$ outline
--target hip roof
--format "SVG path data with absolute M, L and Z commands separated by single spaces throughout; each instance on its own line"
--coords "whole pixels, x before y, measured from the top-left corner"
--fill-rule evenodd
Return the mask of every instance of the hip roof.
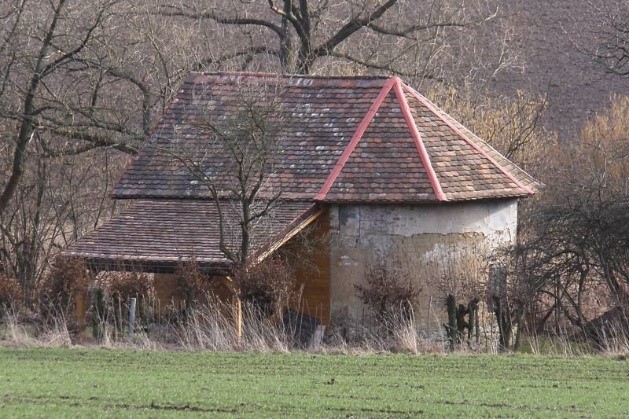
M 537 184 L 534 179 L 397 77 L 328 77 L 286 76 L 251 73 L 191 73 L 179 90 L 140 152 L 129 165 L 113 192 L 115 198 L 210 198 L 211 194 L 175 153 L 193 150 L 193 156 L 205 171 L 216 176 L 229 176 L 224 172 L 226 157 L 216 145 L 217 138 L 210 131 L 199 128 L 199 121 L 223 121 L 235 112 L 243 86 L 272 90 L 278 105 L 277 118 L 282 127 L 277 139 L 280 151 L 273 157 L 261 195 L 273 195 L 280 192 L 283 200 L 318 201 L 323 202 L 406 203 L 447 202 L 527 196 L 535 192 Z

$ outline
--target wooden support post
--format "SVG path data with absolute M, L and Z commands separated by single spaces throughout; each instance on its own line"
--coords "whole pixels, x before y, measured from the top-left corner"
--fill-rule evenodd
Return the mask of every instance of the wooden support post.
M 242 302 L 240 298 L 236 295 L 235 297 L 236 315 L 236 323 L 237 339 L 238 345 L 241 345 L 242 339 L 243 325 L 242 306 Z
M 236 330 L 237 340 L 237 344 L 240 345 L 242 340 L 243 328 L 242 302 L 238 295 L 238 291 L 235 286 L 233 279 L 229 276 L 225 277 L 233 294 L 233 299 L 235 314 Z
M 85 272 L 87 282 L 85 288 L 77 289 L 74 291 L 73 296 L 75 303 L 75 312 L 77 332 L 79 336 L 85 329 L 87 325 L 86 322 L 86 318 L 89 305 L 89 286 L 95 282 L 95 273 L 88 268 Z

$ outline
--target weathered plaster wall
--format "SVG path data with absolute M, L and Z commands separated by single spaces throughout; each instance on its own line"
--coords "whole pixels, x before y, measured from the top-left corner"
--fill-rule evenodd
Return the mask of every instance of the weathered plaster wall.
M 355 284 L 365 284 L 365 275 L 370 264 L 382 261 L 393 264 L 408 275 L 416 288 L 422 290 L 415 306 L 415 312 L 420 328 L 431 332 L 440 328 L 445 311 L 443 305 L 446 289 L 455 290 L 462 300 L 471 292 L 471 288 L 486 279 L 488 256 L 496 247 L 515 242 L 517 225 L 517 200 L 503 200 L 448 204 L 416 206 L 372 205 L 343 205 L 330 207 L 331 298 L 331 319 L 333 323 L 361 322 L 369 312 L 356 296 Z

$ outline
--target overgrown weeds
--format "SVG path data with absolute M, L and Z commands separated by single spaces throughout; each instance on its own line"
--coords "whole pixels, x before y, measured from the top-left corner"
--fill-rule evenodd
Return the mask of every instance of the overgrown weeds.
M 242 321 L 240 328 L 237 323 L 238 314 L 234 305 L 208 296 L 208 302 L 196 306 L 194 310 L 184 316 L 182 311 L 173 311 L 162 319 L 156 319 L 145 326 L 137 327 L 132 340 L 128 340 L 127 330 L 117 331 L 110 320 L 102 318 L 100 339 L 94 339 L 89 326 L 79 337 L 80 344 L 110 347 L 122 346 L 127 347 L 222 351 L 243 351 L 284 353 L 296 350 L 318 353 L 363 354 L 388 352 L 416 354 L 429 353 L 497 353 L 497 342 L 489 334 L 484 345 L 461 344 L 452 349 L 446 335 L 436 336 L 422 333 L 413 319 L 409 318 L 385 325 L 356 325 L 349 338 L 333 327 L 327 329 L 323 341 L 315 346 L 311 340 L 304 344 L 299 337 L 299 330 L 308 327 L 300 323 L 300 316 L 285 316 L 281 319 L 263 315 L 257 307 L 243 303 L 240 317 Z M 77 341 L 67 326 L 68 322 L 61 311 L 43 323 L 13 311 L 9 311 L 0 323 L 0 344 L 30 347 L 34 346 L 53 347 L 74 345 Z M 586 340 L 577 338 L 566 333 L 559 335 L 527 335 L 522 351 L 538 355 L 581 356 L 599 353 L 629 355 L 629 338 L 617 330 L 600 338 L 600 346 L 594 346 Z
M 283 352 L 298 350 L 328 353 L 404 352 L 409 353 L 482 352 L 496 353 L 500 350 L 498 324 L 490 317 L 475 322 L 476 335 L 454 341 L 448 333 L 448 324 L 444 324 L 440 332 L 425 333 L 416 321 L 412 301 L 417 293 L 408 278 L 384 267 L 376 267 L 369 271 L 366 284 L 356 287 L 370 314 L 361 320 L 339 326 L 325 326 L 316 319 L 304 314 L 290 269 L 280 260 L 274 260 L 227 280 L 213 281 L 205 274 L 182 264 L 174 281 L 175 297 L 167 307 L 159 307 L 153 276 L 139 272 L 103 273 L 90 280 L 84 264 L 80 260 L 66 259 L 57 262 L 42 290 L 40 307 L 36 309 L 19 306 L 19 285 L 5 277 L 0 277 L 0 294 L 3 310 L 0 319 L 0 343 L 24 346 L 66 346 L 78 343 L 111 347 L 120 345 L 144 348 L 176 348 L 189 350 Z M 629 329 L 625 311 L 618 308 L 576 330 L 567 327 L 552 335 L 525 328 L 527 323 L 517 322 L 518 333 L 528 338 L 524 349 L 533 353 L 572 356 L 596 352 L 629 354 Z M 130 324 L 129 315 L 132 298 L 136 303 L 135 321 Z M 223 284 L 223 295 L 215 294 L 216 287 L 207 284 Z M 82 306 L 87 317 L 76 316 Z M 444 314 L 435 312 L 434 316 L 440 322 Z M 456 325 L 471 323 L 473 316 L 469 313 L 469 319 Z
M 241 314 L 242 324 L 239 328 L 237 322 L 238 316 L 234 307 L 219 301 L 215 300 L 198 308 L 185 318 L 167 325 L 166 330 L 169 337 L 169 342 L 185 349 L 199 349 L 219 351 L 226 351 L 241 350 L 265 352 L 287 352 L 291 346 L 291 338 L 287 332 L 288 328 L 281 324 L 274 322 L 272 318 L 263 316 L 257 307 L 249 304 L 243 305 Z
M 60 313 L 56 316 L 49 317 L 46 322 L 35 321 L 16 311 L 10 310 L 6 314 L 0 323 L 0 343 L 10 345 L 30 347 L 35 346 L 50 347 L 71 346 L 73 343 L 70 332 L 67 327 L 67 319 Z

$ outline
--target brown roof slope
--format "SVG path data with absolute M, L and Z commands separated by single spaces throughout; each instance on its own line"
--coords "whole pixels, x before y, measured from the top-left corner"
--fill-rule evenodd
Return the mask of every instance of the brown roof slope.
M 141 152 L 130 165 L 114 191 L 114 196 L 120 198 L 208 198 L 209 194 L 174 155 L 179 150 L 195 150 L 207 170 L 227 176 L 226 157 L 220 153 L 211 134 L 198 128 L 198 119 L 221 120 L 232 114 L 237 106 L 238 92 L 243 83 L 276 86 L 283 128 L 280 143 L 281 153 L 277 155 L 262 194 L 282 191 L 282 199 L 313 200 L 328 202 L 437 202 L 526 196 L 534 192 L 536 184 L 533 179 L 396 77 L 390 78 L 326 78 L 299 76 L 281 76 L 241 73 L 219 74 L 191 73 Z
M 409 137 L 409 130 L 394 93 L 391 89 L 384 98 L 373 119 L 366 128 L 356 145 L 348 154 L 347 161 L 339 167 L 339 172 L 329 190 L 318 198 L 328 201 L 367 201 L 376 200 L 399 201 L 413 200 L 430 201 L 436 199 L 428 174 L 419 156 L 416 145 Z
M 180 260 L 188 260 L 193 257 L 202 267 L 226 267 L 229 263 L 219 248 L 219 229 L 218 216 L 215 203 L 209 200 L 138 200 L 111 220 L 69 247 L 63 254 L 70 256 L 79 256 L 87 258 L 92 264 L 102 269 L 112 268 L 119 269 L 161 268 L 165 270 L 172 270 Z M 254 226 L 252 233 L 252 256 L 262 255 L 273 246 L 288 239 L 312 217 L 316 217 L 318 213 L 317 205 L 311 202 L 281 201 L 271 212 Z M 229 210 L 229 202 L 223 202 L 224 222 L 226 244 L 233 248 L 240 245 L 240 232 L 236 210 Z
M 521 177 L 531 178 L 505 158 L 500 163 L 487 152 L 480 144 L 486 144 L 476 137 L 472 138 L 469 131 L 463 131 L 460 124 L 453 123 L 452 119 L 447 119 L 442 112 L 426 99 L 407 88 L 405 93 L 415 122 L 419 128 L 421 137 L 431 161 L 439 182 L 448 200 L 461 200 L 516 196 L 528 194 L 534 191 L 518 179 L 514 172 L 520 172 Z M 510 168 L 505 167 L 504 162 L 510 163 Z

